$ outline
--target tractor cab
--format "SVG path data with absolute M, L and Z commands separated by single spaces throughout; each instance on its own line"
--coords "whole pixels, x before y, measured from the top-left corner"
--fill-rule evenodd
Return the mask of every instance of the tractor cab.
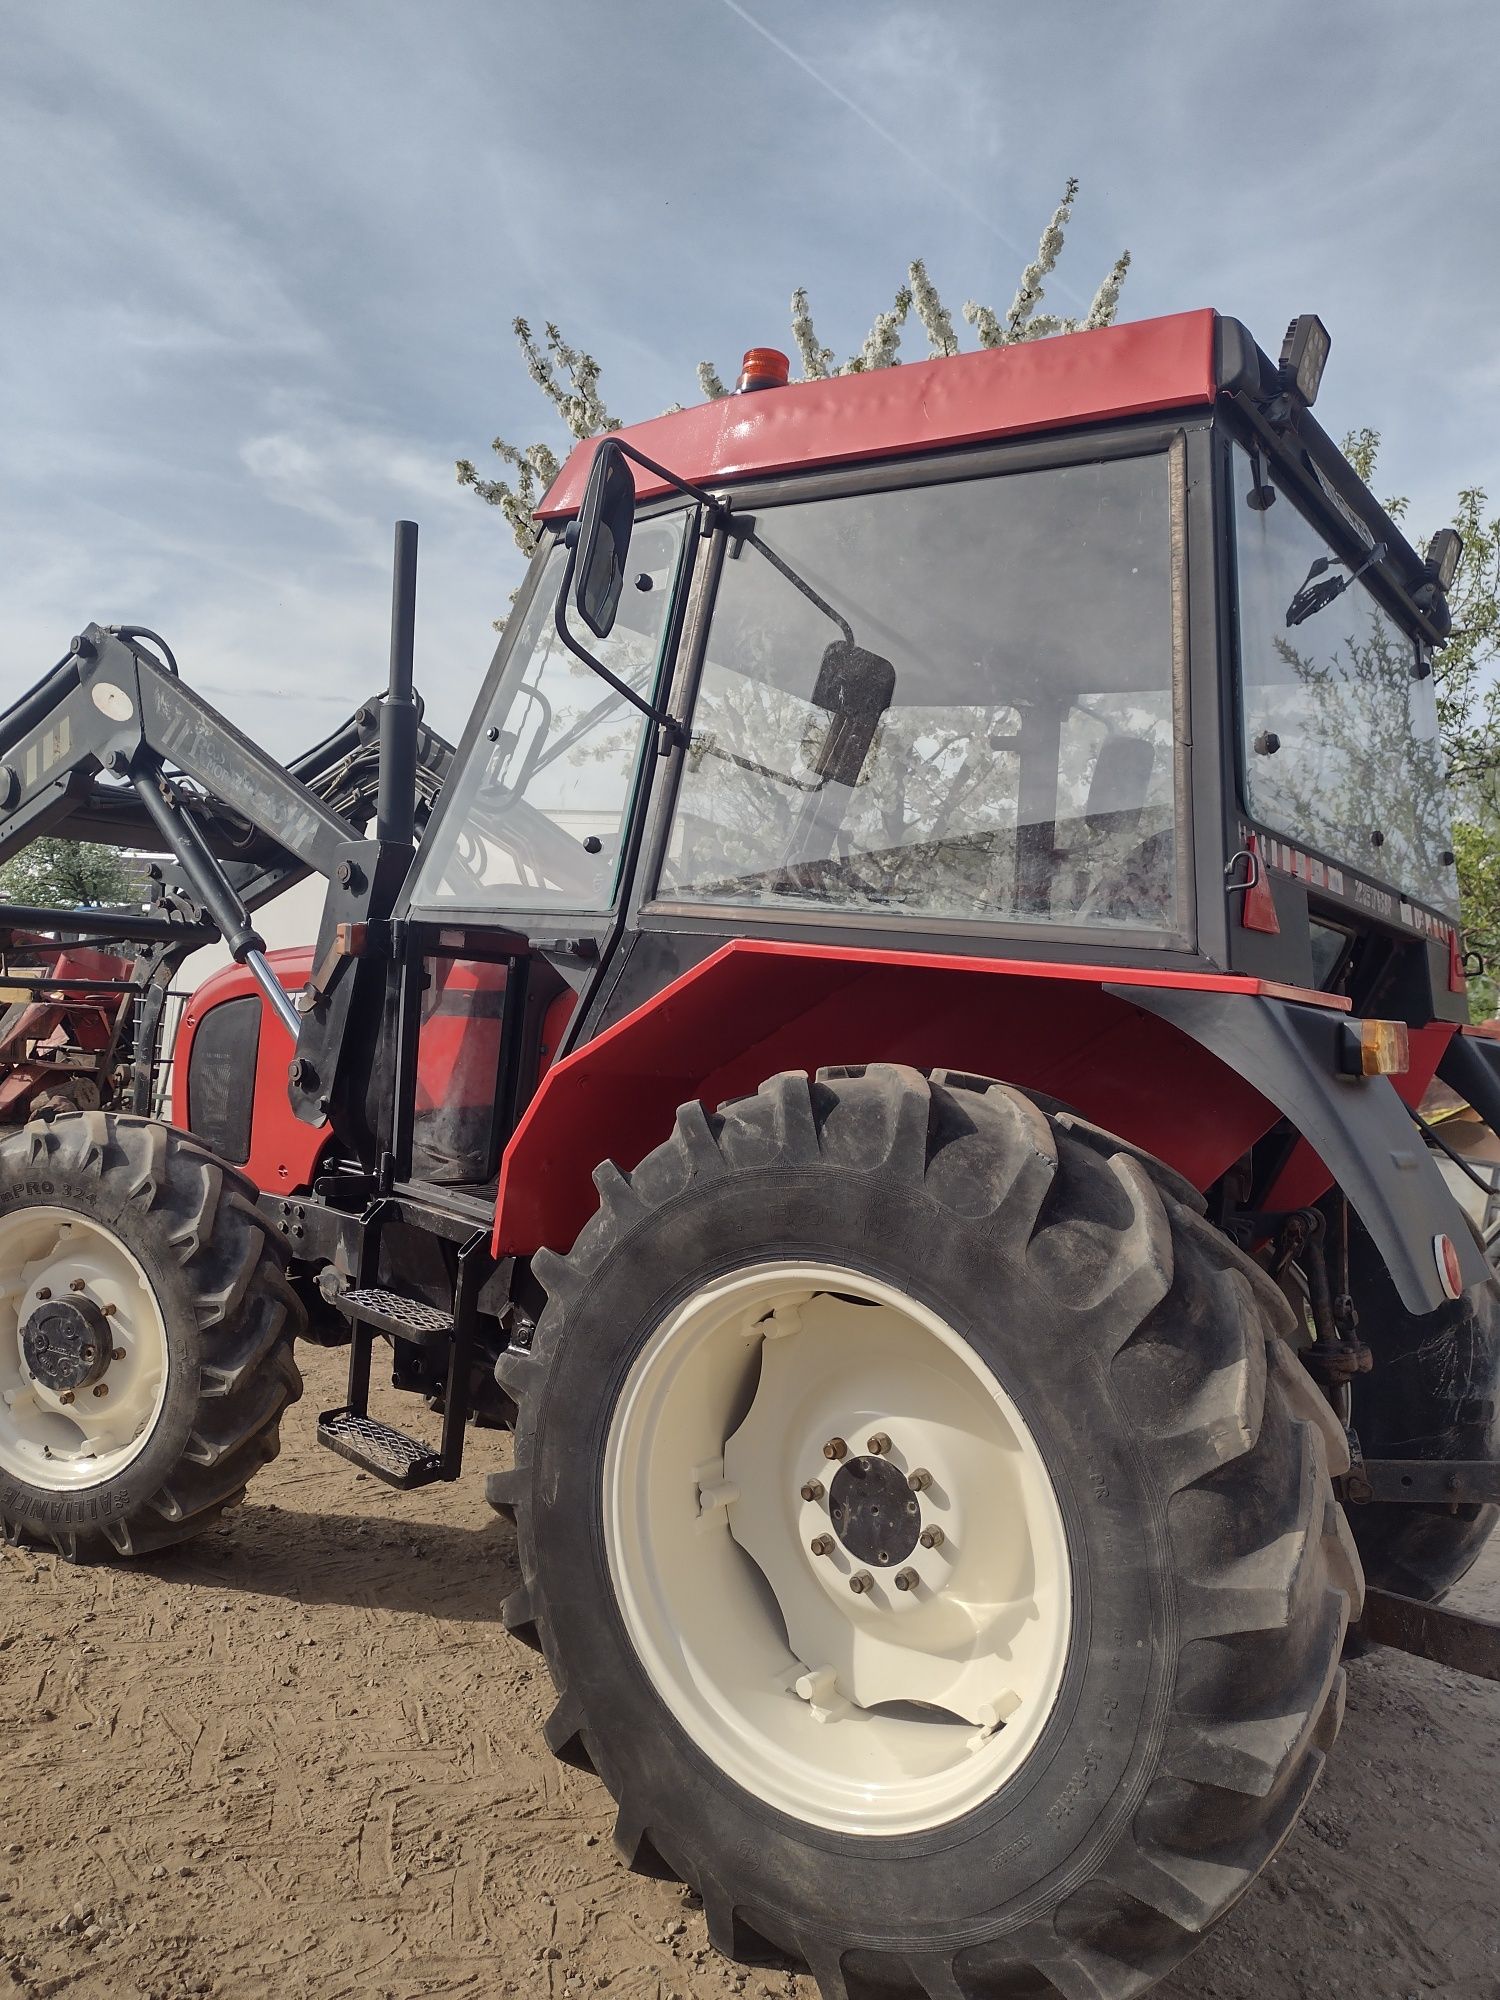
M 425 969 L 433 1049 L 455 1009 L 489 1010 L 521 961 L 542 990 L 515 1006 L 509 1113 L 445 1157 L 443 1172 L 488 1185 L 542 1067 L 730 939 L 847 941 L 893 950 L 1235 973 L 1326 993 L 1421 1024 L 1466 1012 L 1431 658 L 1447 627 L 1441 563 L 1419 559 L 1310 414 L 1327 340 L 1312 317 L 1295 322 L 1274 365 L 1235 321 L 1204 312 L 996 353 L 738 395 L 579 447 L 543 504 L 544 536 L 406 893 L 410 918 L 430 940 L 500 930 L 519 943 L 506 974 Z M 469 1050 L 486 1049 L 475 1102 L 492 1105 L 495 1052 L 478 1031 Z M 413 1161 L 430 1151 L 417 1103 Z

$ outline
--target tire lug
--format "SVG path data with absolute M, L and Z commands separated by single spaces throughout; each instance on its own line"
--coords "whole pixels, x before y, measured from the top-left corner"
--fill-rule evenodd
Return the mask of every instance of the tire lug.
M 94 1386 L 93 1393 L 96 1398 L 106 1397 L 109 1394 L 108 1385 L 102 1382 Z
M 932 1476 L 926 1468 L 918 1468 L 909 1473 L 907 1482 L 910 1489 L 914 1492 L 921 1492 L 926 1490 L 932 1485 Z
M 821 1481 L 814 1478 L 803 1483 L 800 1489 L 801 1498 L 807 1502 L 813 1502 L 823 1497 L 825 1489 Z
M 58 1399 L 61 1404 L 70 1405 L 75 1401 L 74 1392 L 70 1390 L 61 1391 Z
M 52 1295 L 51 1287 L 46 1286 L 42 1286 L 37 1288 L 34 1296 L 40 1301 L 47 1301 L 51 1299 Z
M 76 1277 L 70 1281 L 70 1291 L 77 1293 L 86 1290 L 86 1280 L 80 1277 Z
M 819 1557 L 825 1557 L 832 1554 L 835 1546 L 834 1538 L 827 1534 L 819 1534 L 811 1539 L 809 1546 L 812 1554 Z
M 118 1310 L 117 1305 L 113 1302 L 106 1302 L 101 1309 L 103 1314 L 106 1318 L 115 1316 Z
M 122 1347 L 117 1347 L 112 1349 L 111 1358 L 116 1361 L 122 1360 L 126 1358 L 126 1350 Z
M 830 1461 L 840 1461 L 846 1457 L 848 1449 L 846 1442 L 842 1437 L 833 1437 L 824 1443 L 822 1448 L 823 1456 Z
M 945 1531 L 941 1527 L 933 1526 L 924 1529 L 919 1539 L 922 1547 L 928 1549 L 935 1549 L 943 1546 L 946 1540 Z
M 861 1570 L 852 1575 L 849 1579 L 849 1589 L 859 1596 L 872 1590 L 874 1580 L 869 1572 Z
M 897 1572 L 893 1580 L 896 1588 L 904 1592 L 909 1592 L 916 1589 L 920 1581 L 919 1573 L 913 1568 L 907 1567 Z
M 876 1456 L 888 1455 L 893 1449 L 890 1437 L 881 1431 L 870 1436 L 867 1441 L 867 1448 L 870 1454 Z

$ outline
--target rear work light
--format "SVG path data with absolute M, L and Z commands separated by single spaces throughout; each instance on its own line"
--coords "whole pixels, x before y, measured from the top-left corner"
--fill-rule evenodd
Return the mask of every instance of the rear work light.
M 789 379 L 789 357 L 778 349 L 758 347 L 747 350 L 743 357 L 742 369 L 734 391 L 738 394 L 785 386 Z
M 1404 1022 L 1374 1019 L 1344 1022 L 1344 1043 L 1341 1066 L 1345 1074 L 1359 1076 L 1403 1074 L 1409 1069 L 1410 1059 L 1408 1028 Z
M 1316 314 L 1302 314 L 1293 319 L 1288 327 L 1279 359 L 1279 371 L 1283 390 L 1296 395 L 1308 409 L 1314 405 L 1330 349 L 1330 337 Z

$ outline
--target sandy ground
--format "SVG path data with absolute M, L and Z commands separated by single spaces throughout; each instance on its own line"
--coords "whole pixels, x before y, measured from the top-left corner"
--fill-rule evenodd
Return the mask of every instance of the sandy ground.
M 416 1996 L 608 1992 L 654 2000 L 743 1993 L 815 2000 L 810 1980 L 728 1966 L 708 1949 L 701 1915 L 682 1888 L 631 1878 L 612 1857 L 609 1800 L 595 1780 L 553 1763 L 539 1736 L 550 1695 L 544 1669 L 497 1624 L 498 1603 L 513 1576 L 511 1531 L 483 1503 L 483 1471 L 508 1457 L 507 1437 L 475 1434 L 470 1468 L 459 1485 L 399 1496 L 315 1446 L 312 1413 L 339 1401 L 343 1356 L 307 1350 L 308 1398 L 292 1413 L 284 1452 L 223 1529 L 188 1550 L 133 1567 L 79 1569 L 22 1552 L 0 1551 L 0 1992 L 101 2000 L 212 1994 L 253 2000 L 416 2000 Z M 1226 1924 L 1160 1993 L 1172 2000 L 1397 2000 L 1434 1994 L 1500 2000 L 1500 1684 L 1478 1683 L 1388 1652 L 1353 1664 L 1348 1718 L 1329 1777 L 1282 1856 Z M 1500 1613 L 1500 1546 L 1464 1590 L 1468 1607 Z

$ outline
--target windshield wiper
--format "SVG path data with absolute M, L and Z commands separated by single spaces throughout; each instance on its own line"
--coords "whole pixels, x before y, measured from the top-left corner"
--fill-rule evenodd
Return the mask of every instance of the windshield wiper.
M 1320 557 L 1313 562 L 1302 585 L 1294 595 L 1284 615 L 1284 623 L 1287 628 L 1295 627 L 1326 607 L 1369 570 L 1385 559 L 1386 545 L 1382 542 L 1375 544 L 1359 567 L 1347 576 L 1331 577 L 1315 584 L 1313 579 L 1319 577 L 1333 565 L 1343 563 L 1345 559 L 1336 556 Z

